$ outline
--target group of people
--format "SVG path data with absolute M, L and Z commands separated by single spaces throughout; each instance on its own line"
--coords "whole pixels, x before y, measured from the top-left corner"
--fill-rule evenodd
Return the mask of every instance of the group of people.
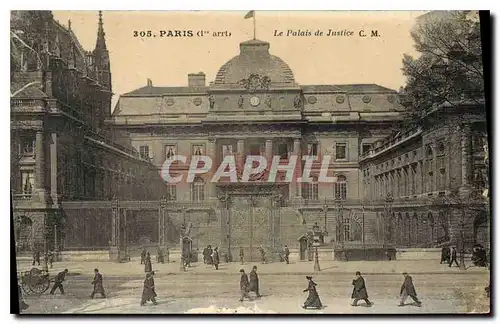
M 40 266 L 41 254 L 41 252 L 39 248 L 35 247 L 34 249 L 33 247 L 32 260 L 32 264 L 34 267 L 36 263 L 39 267 Z M 51 250 L 48 250 L 46 254 L 45 252 L 44 258 L 50 268 L 52 268 L 55 257 L 55 252 Z
M 352 282 L 353 290 L 351 297 L 353 300 L 351 306 L 357 307 L 360 300 L 364 300 L 368 307 L 372 306 L 372 302 L 368 299 L 368 295 L 365 281 L 360 272 L 358 270 Z M 421 307 L 422 303 L 418 298 L 416 290 L 413 283 L 412 277 L 405 272 L 403 272 L 404 280 L 400 290 L 400 302 L 398 306 L 405 306 L 405 302 L 408 297 L 413 299 L 417 306 Z M 312 276 L 306 276 L 308 283 L 308 287 L 302 292 L 308 292 L 309 294 L 303 306 L 304 309 L 321 309 L 323 306 L 316 288 L 317 284 L 312 280 Z
M 243 268 L 239 270 L 241 275 L 240 282 L 240 288 L 241 296 L 240 301 L 242 301 L 246 298 L 253 300 L 249 293 L 254 291 L 257 298 L 262 297 L 259 292 L 259 280 L 257 272 L 257 266 L 253 266 L 252 270 L 248 277 Z
M 219 269 L 220 259 L 219 250 L 217 246 L 213 250 L 210 244 L 203 250 L 203 256 L 204 264 L 211 265 L 213 265 L 217 271 Z
M 473 247 L 471 259 L 474 265 L 480 267 L 484 267 L 488 266 L 488 259 L 486 250 L 483 246 L 478 244 Z M 449 247 L 443 247 L 441 251 L 441 258 L 440 263 L 447 263 L 450 268 L 454 262 L 458 268 L 459 264 L 457 260 L 457 250 L 456 246 L 451 246 Z

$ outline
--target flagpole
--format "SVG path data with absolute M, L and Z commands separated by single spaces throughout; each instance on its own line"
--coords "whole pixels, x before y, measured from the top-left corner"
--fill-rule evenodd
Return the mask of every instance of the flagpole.
M 256 37 L 256 24 L 255 17 L 256 13 L 254 10 L 253 15 L 253 22 L 254 32 L 254 36 L 253 38 L 255 41 Z

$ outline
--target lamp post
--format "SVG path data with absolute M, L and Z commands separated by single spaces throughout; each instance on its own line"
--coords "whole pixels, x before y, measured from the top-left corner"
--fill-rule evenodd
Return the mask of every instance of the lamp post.
M 341 250 L 341 254 L 340 257 L 341 261 L 347 261 L 347 257 L 345 251 L 345 232 L 344 228 L 343 209 L 343 201 L 340 197 L 336 197 L 336 203 L 338 207 L 339 213 L 339 221 L 340 225 L 339 227 L 340 231 L 339 236 Z
M 326 237 L 324 236 L 328 235 L 327 226 L 327 217 L 328 207 L 327 200 L 325 197 L 325 202 L 323 206 L 324 218 L 324 233 L 323 237 Z
M 383 238 L 383 250 L 387 259 L 388 259 L 387 242 L 388 231 L 387 226 L 387 220 L 390 219 L 391 209 L 392 211 L 392 205 L 394 201 L 394 199 L 392 195 L 392 192 L 388 192 L 386 196 L 385 203 L 385 209 L 383 225 L 384 229 Z
M 231 248 L 231 214 L 229 211 L 229 194 L 225 193 L 221 196 L 219 197 L 220 201 L 224 203 L 224 207 L 226 214 L 227 218 L 226 222 L 227 226 L 228 227 L 226 236 L 227 240 L 227 248 L 228 252 L 227 253 L 228 261 L 232 261 Z
M 315 248 L 314 266 L 314 271 L 320 271 L 319 259 L 318 250 L 319 245 L 320 245 L 318 236 L 314 235 L 313 238 L 313 245 Z
M 461 240 L 460 249 L 460 253 L 459 260 L 460 258 L 459 269 L 462 270 L 466 270 L 465 263 L 465 249 L 464 230 L 464 220 L 462 219 L 460 223 L 460 242 Z M 466 211 L 463 211 L 462 216 L 464 216 L 465 212 Z
M 185 267 L 184 256 L 184 251 L 183 242 L 184 234 L 186 230 L 186 208 L 184 207 L 182 207 L 183 219 L 183 223 L 181 224 L 180 243 L 180 271 L 186 271 Z

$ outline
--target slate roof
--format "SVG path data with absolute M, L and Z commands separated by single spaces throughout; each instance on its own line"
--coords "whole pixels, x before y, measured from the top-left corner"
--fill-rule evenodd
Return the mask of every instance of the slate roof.
M 139 88 L 129 92 L 121 95 L 122 97 L 133 96 L 160 96 L 164 94 L 181 94 L 200 93 L 207 92 L 208 87 L 193 87 L 183 86 L 165 87 L 145 86 L 140 88 Z

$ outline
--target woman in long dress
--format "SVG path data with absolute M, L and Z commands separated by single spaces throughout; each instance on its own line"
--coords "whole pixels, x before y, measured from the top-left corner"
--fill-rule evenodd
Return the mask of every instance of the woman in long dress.
M 322 308 L 322 304 L 319 296 L 316 289 L 317 284 L 313 281 L 311 276 L 306 276 L 306 279 L 308 279 L 308 288 L 303 291 L 303 292 L 307 292 L 308 290 L 309 294 L 308 297 L 303 306 L 304 309 L 311 308 L 318 309 Z

